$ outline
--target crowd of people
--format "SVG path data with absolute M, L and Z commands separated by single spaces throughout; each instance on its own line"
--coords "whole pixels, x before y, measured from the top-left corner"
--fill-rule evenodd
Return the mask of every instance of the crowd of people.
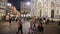
M 43 18 L 44 19 L 40 18 L 36 19 L 36 17 L 32 17 L 29 22 L 30 23 L 30 27 L 28 33 L 29 34 L 34 34 L 35 33 L 36 34 L 37 31 L 38 34 L 42 33 L 40 34 L 43 34 L 44 31 L 43 22 L 47 25 L 49 23 L 49 19 Z M 23 25 L 21 18 L 19 18 L 17 22 L 18 22 L 18 31 L 15 33 L 18 34 L 20 30 L 21 34 L 23 34 L 22 27 L 22 23 Z M 36 23 L 38 23 L 37 27 L 36 24 Z

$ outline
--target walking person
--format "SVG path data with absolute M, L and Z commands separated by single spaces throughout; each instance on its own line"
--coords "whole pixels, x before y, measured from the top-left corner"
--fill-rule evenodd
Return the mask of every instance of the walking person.
M 49 19 L 46 19 L 46 26 L 49 22 Z
M 45 16 L 44 18 L 43 16 L 43 20 L 46 20 Z
M 58 25 L 60 26 L 60 20 Z
M 30 24 L 31 28 L 30 26 L 31 29 L 33 25 L 33 16 L 30 20 Z
M 44 18 L 43 16 L 43 22 L 45 25 L 46 20 L 45 16 Z
M 33 20 L 33 24 L 36 29 L 36 25 L 35 25 L 37 21 L 36 17 L 34 17 Z
M 20 30 L 21 34 L 23 34 L 22 29 L 22 22 L 20 18 L 19 17 L 18 24 L 18 30 L 16 34 L 20 33 L 19 32 Z
M 34 17 L 32 17 L 30 21 L 31 28 L 35 28 L 36 27 L 35 23 L 36 25 L 36 18 Z
M 32 34 L 36 33 L 36 20 L 37 22 L 36 17 L 32 17 L 30 21 L 30 25 L 31 25 L 30 29 L 32 32 Z
M 43 26 L 41 22 L 41 20 L 37 28 L 38 30 L 38 34 L 43 34 L 44 27 Z
M 53 19 L 52 18 L 52 23 L 54 23 Z
M 10 16 L 9 18 L 9 23 L 11 23 L 11 19 L 12 20 Z

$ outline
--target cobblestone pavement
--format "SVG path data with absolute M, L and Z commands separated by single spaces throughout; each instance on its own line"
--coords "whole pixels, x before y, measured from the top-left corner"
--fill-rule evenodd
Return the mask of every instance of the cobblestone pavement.
M 17 22 L 12 22 L 10 25 L 9 22 L 0 22 L 0 34 L 16 34 L 18 25 L 17 26 Z M 47 25 L 44 24 L 44 34 L 60 34 L 60 26 L 58 26 L 58 23 L 51 23 Z M 23 24 L 23 34 L 27 34 L 29 30 L 30 27 L 30 23 L 27 21 L 26 20 Z

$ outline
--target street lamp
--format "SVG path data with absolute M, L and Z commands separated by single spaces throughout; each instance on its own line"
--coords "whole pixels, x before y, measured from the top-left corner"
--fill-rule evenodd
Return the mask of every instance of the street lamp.
M 11 3 L 7 3 L 7 11 L 9 11 L 8 14 L 10 11 L 10 9 L 12 5 Z
M 7 3 L 7 9 L 9 17 L 10 20 L 10 9 L 12 5 L 11 3 Z
M 11 3 L 7 3 L 7 7 L 11 7 L 13 5 Z
M 24 9 L 23 17 L 24 17 L 24 21 L 25 21 L 26 13 Z M 28 6 L 30 5 L 30 2 L 26 2 L 25 5 Z M 25 9 L 27 8 L 23 8 Z
M 30 2 L 25 3 L 28 5 L 30 5 Z

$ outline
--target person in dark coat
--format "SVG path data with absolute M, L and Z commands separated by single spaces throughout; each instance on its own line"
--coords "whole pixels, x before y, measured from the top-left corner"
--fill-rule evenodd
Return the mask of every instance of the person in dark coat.
M 23 34 L 22 29 L 22 22 L 20 18 L 18 21 L 18 30 L 16 34 L 20 33 L 18 32 L 21 31 L 21 34 Z
M 49 24 L 49 19 L 46 19 L 46 25 Z
M 59 27 L 60 25 L 60 20 L 59 22 Z
M 43 20 L 46 20 L 45 16 L 44 18 L 43 16 Z
M 52 18 L 52 23 L 54 23 L 53 19 Z
M 38 32 L 39 34 L 43 34 L 44 27 L 43 27 L 42 23 L 39 23 L 38 28 L 37 26 Z
M 10 16 L 9 18 L 9 23 L 11 23 L 11 19 L 12 20 Z

